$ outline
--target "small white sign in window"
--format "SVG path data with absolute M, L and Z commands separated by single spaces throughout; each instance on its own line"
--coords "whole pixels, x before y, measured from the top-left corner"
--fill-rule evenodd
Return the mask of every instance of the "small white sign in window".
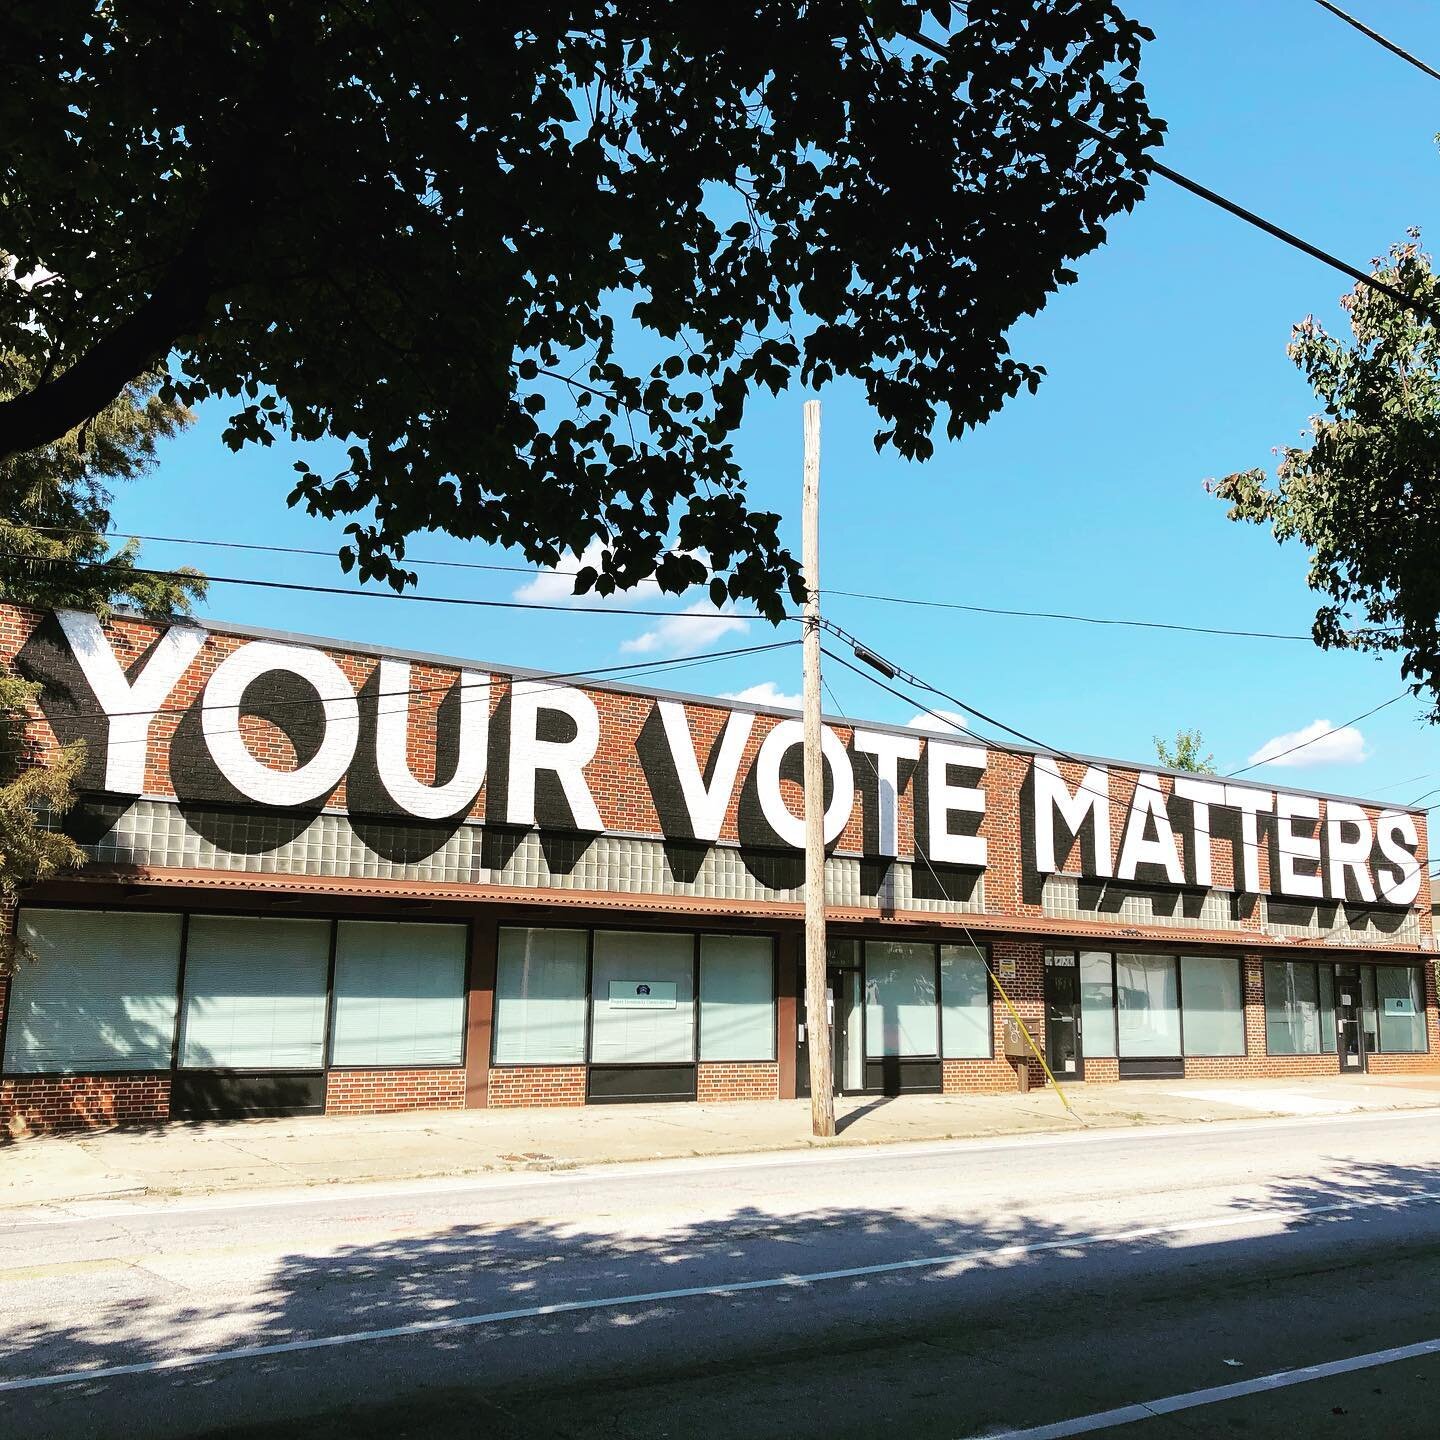
M 674 982 L 623 980 L 613 980 L 609 982 L 608 1001 L 610 1008 L 643 1009 L 676 1009 L 676 986 Z

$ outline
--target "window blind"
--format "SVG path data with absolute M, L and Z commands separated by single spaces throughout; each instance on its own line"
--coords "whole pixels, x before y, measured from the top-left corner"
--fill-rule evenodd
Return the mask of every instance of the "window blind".
M 500 1064 L 583 1064 L 585 1056 L 587 934 L 581 930 L 501 928 L 499 938 L 495 1012 L 495 1063 Z
M 36 958 L 21 961 L 11 981 L 4 1070 L 22 1073 L 66 1073 L 169 1069 L 176 1018 L 181 917 L 174 914 L 27 909 L 20 916 L 19 935 Z
M 466 929 L 463 925 L 344 920 L 338 926 L 333 1010 L 332 1063 L 338 1066 L 456 1065 L 461 1064 L 465 1010 Z
M 594 939 L 591 1056 L 592 1063 L 685 1063 L 694 1061 L 694 940 L 690 935 L 655 932 L 596 931 Z M 645 986 L 647 994 L 635 993 Z
M 989 976 L 983 951 L 971 946 L 942 945 L 940 949 L 941 967 L 941 1000 L 942 1054 L 950 1058 L 988 1058 L 991 1054 L 992 1042 Z
M 181 1063 L 184 1068 L 319 1069 L 323 1065 L 330 930 L 328 920 L 195 916 L 189 925 L 181 1042 Z
M 771 1060 L 775 1058 L 774 972 L 772 941 L 764 936 L 705 935 L 701 939 L 700 1022 L 700 1059 L 707 1061 Z
M 894 941 L 869 941 L 864 946 L 866 998 L 866 1044 L 868 1057 L 939 1055 L 939 1045 L 935 947 L 929 944 Z

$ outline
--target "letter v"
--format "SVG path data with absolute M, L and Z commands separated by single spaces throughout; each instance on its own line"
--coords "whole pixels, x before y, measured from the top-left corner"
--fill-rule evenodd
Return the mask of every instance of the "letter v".
M 730 711 L 708 787 L 702 777 L 685 709 L 681 702 L 659 699 L 658 706 L 694 839 L 713 842 L 719 839 L 725 816 L 735 785 L 741 760 L 753 726 L 753 712 Z

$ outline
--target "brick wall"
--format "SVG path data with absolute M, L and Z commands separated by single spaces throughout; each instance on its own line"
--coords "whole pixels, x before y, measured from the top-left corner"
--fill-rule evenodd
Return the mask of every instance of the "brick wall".
M 465 1107 L 465 1072 L 463 1068 L 411 1069 L 337 1069 L 330 1072 L 327 1079 L 326 1114 L 353 1114 L 429 1110 L 457 1110 Z
M 778 1064 L 773 1062 L 703 1062 L 697 1066 L 697 1100 L 703 1101 L 773 1100 L 778 1098 L 779 1088 Z
M 169 1119 L 170 1076 L 164 1072 L 147 1074 L 70 1076 L 38 1076 L 0 1080 L 0 1135 L 53 1132 L 104 1126 L 118 1123 L 155 1122 Z
M 489 1075 L 488 1104 L 493 1108 L 532 1106 L 552 1108 L 583 1105 L 585 1101 L 586 1071 L 584 1066 L 504 1066 L 490 1068 Z

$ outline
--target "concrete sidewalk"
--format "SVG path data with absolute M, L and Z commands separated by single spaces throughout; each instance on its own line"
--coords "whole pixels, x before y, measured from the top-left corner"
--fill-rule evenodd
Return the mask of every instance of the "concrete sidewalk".
M 489 1110 L 338 1118 L 260 1119 L 221 1123 L 173 1124 L 31 1138 L 0 1146 L 0 1209 L 108 1198 L 197 1194 L 573 1167 L 608 1162 L 1013 1135 L 1273 1117 L 1332 1115 L 1440 1106 L 1440 1077 L 1351 1077 L 1294 1081 L 1130 1082 L 1068 1089 L 1073 1117 L 1052 1089 L 1002 1095 L 857 1097 L 836 1101 L 842 1132 L 832 1141 L 816 1141 L 810 1136 L 809 1102 L 601 1106 L 558 1110 Z

